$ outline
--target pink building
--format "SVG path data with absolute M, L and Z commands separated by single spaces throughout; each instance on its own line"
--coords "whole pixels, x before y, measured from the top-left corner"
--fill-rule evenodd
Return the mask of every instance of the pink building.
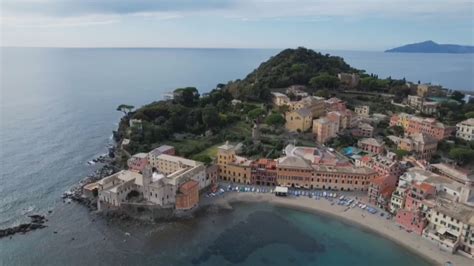
M 429 197 L 434 196 L 436 192 L 436 188 L 432 185 L 427 183 L 416 183 L 411 185 L 406 193 L 405 200 L 405 209 L 408 210 L 414 211 L 419 210 L 422 206 L 422 201 L 428 198 Z
M 438 140 L 444 139 L 452 135 L 455 130 L 453 127 L 446 127 L 443 123 L 439 122 L 435 119 L 431 118 L 412 117 L 409 121 L 408 127 L 406 131 L 409 135 L 419 133 L 423 133 L 432 137 Z
M 396 218 L 396 222 L 407 230 L 413 231 L 414 232 L 419 235 L 422 235 L 423 231 L 427 224 L 428 223 L 426 218 L 424 217 L 420 211 L 412 211 L 404 209 L 400 209 L 397 213 Z
M 127 161 L 127 165 L 129 169 L 130 170 L 140 172 L 143 170 L 148 163 L 148 154 L 144 153 L 139 153 L 134 155 L 129 159 Z
M 424 118 L 411 115 L 403 113 L 392 115 L 390 122 L 390 126 L 402 126 L 408 135 L 419 134 L 421 133 L 430 136 L 439 141 L 444 139 L 452 135 L 455 131 L 455 127 L 447 126 L 433 118 Z
M 380 154 L 384 152 L 384 142 L 382 141 L 380 141 L 374 138 L 365 138 L 358 141 L 358 146 L 361 150 L 374 154 Z
M 345 102 L 335 97 L 334 97 L 325 101 L 325 105 L 326 109 L 327 112 L 336 111 L 342 111 L 346 110 L 346 106 Z
M 365 156 L 357 160 L 356 161 L 356 166 L 365 166 L 371 168 L 377 172 L 380 176 L 391 175 L 395 176 L 399 176 L 403 174 L 403 170 L 399 162 L 399 161 L 380 155 L 378 155 L 373 157 Z

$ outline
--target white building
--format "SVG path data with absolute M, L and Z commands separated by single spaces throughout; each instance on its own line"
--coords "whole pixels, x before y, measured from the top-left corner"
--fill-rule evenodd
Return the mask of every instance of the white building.
M 366 105 L 362 106 L 357 106 L 355 107 L 355 111 L 356 115 L 364 117 L 369 117 L 370 111 L 370 107 Z
M 154 160 L 150 162 L 143 170 L 141 174 L 135 171 L 123 170 L 105 178 L 97 182 L 99 198 L 98 201 L 98 209 L 101 210 L 112 208 L 119 208 L 122 204 L 130 202 L 131 195 L 139 195 L 138 201 L 143 204 L 147 204 L 158 205 L 164 207 L 173 207 L 176 201 L 176 195 L 180 186 L 184 183 L 190 180 L 198 181 L 200 190 L 210 185 L 211 181 L 207 176 L 204 164 L 196 161 L 166 154 L 161 154 L 154 157 Z M 135 190 L 135 193 L 130 193 Z
M 456 137 L 469 141 L 474 140 L 474 118 L 470 118 L 461 122 L 456 125 Z

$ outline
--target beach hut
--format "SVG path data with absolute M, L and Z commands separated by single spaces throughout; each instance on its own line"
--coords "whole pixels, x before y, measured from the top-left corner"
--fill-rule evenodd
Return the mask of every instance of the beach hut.
M 277 186 L 275 189 L 275 195 L 278 196 L 287 196 L 288 194 L 288 188 L 286 187 Z

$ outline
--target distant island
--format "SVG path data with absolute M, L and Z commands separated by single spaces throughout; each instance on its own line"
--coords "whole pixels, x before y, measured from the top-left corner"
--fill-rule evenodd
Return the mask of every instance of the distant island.
M 410 44 L 387 50 L 384 52 L 395 53 L 395 52 L 402 53 L 450 53 L 459 54 L 470 53 L 474 53 L 474 46 L 470 46 L 451 44 L 439 44 L 431 40 L 427 41 L 418 43 Z

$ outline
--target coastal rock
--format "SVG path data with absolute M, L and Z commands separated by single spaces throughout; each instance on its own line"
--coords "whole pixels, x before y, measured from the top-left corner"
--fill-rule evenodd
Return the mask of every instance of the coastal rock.
M 8 228 L 2 229 L 0 229 L 0 238 L 11 236 L 18 233 L 24 234 L 30 231 L 41 229 L 47 227 L 47 226 L 43 224 L 47 221 L 44 215 L 34 214 L 35 215 L 31 215 L 27 216 L 31 219 L 31 223 L 23 223 L 19 225 Z

